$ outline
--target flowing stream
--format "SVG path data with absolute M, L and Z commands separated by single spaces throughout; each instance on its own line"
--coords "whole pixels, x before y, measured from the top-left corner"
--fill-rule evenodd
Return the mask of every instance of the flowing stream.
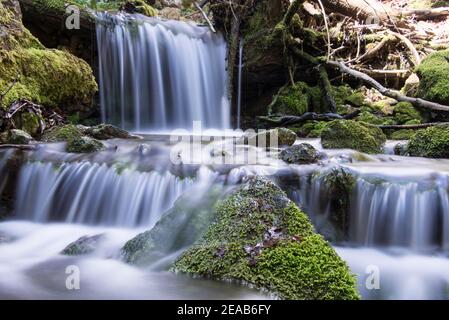
M 120 248 L 138 233 L 152 228 L 168 209 L 188 206 L 191 212 L 212 206 L 216 200 L 248 176 L 266 176 L 277 182 L 310 217 L 318 231 L 331 241 L 337 251 L 358 277 L 360 291 L 364 299 L 449 299 L 449 161 L 392 156 L 395 143 L 387 142 L 384 154 L 368 156 L 349 150 L 326 150 L 324 160 L 314 165 L 288 165 L 264 149 L 235 146 L 225 134 L 217 141 L 201 141 L 193 153 L 188 142 L 173 144 L 166 135 L 154 134 L 139 140 L 109 140 L 109 149 L 94 154 L 80 155 L 65 153 L 63 144 L 41 144 L 33 151 L 0 150 L 1 208 L 8 211 L 8 218 L 0 223 L 0 298 L 122 299 L 262 299 L 270 297 L 249 288 L 228 283 L 195 279 L 169 273 L 165 267 L 192 243 L 187 240 L 179 245 L 180 250 L 169 252 L 146 268 L 137 268 L 121 261 Z M 187 23 L 121 15 L 105 15 L 98 16 L 97 32 L 100 66 L 100 94 L 103 120 L 134 131 L 164 131 L 177 128 L 189 130 L 195 120 L 201 121 L 204 128 L 225 129 L 230 127 L 229 101 L 227 97 L 226 44 L 222 36 L 210 33 L 208 29 Z M 347 236 L 343 237 L 332 219 L 335 215 L 331 189 L 325 176 L 333 170 L 342 170 L 355 179 L 347 203 Z M 99 239 L 93 253 L 81 256 L 67 256 L 60 254 L 68 245 L 85 236 Z M 82 286 L 77 290 L 68 289 L 66 282 L 68 266 L 79 268 Z M 183 227 L 184 218 L 174 230 L 166 230 L 166 239 L 174 239 Z M 244 164 L 249 151 L 257 157 L 253 164 Z M 321 150 L 319 139 L 296 142 L 307 142 Z M 11 209 L 2 202 L 12 197 L 14 201 Z M 236 160 L 231 164 L 223 164 L 229 154 Z

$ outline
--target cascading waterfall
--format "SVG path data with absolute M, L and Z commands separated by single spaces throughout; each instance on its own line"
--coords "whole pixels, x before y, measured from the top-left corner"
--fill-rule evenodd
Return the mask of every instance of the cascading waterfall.
M 73 163 L 65 163 L 58 167 L 50 163 L 43 163 L 35 162 L 25 164 L 21 170 L 18 185 L 16 210 L 20 218 L 38 222 L 57 221 L 64 221 L 70 223 L 81 223 L 93 225 L 102 225 L 126 227 L 150 227 L 154 225 L 165 211 L 172 206 L 176 199 L 195 183 L 191 178 L 180 179 L 169 172 L 161 173 L 155 171 L 149 172 L 141 172 L 125 169 L 120 173 L 117 168 L 87 162 Z
M 178 21 L 166 21 L 139 16 L 99 14 L 98 18 L 97 29 L 98 51 L 99 55 L 100 93 L 102 116 L 103 121 L 114 124 L 133 131 L 162 131 L 174 129 L 192 129 L 192 121 L 201 121 L 202 128 L 215 129 L 230 128 L 230 108 L 227 89 L 226 54 L 226 43 L 221 35 L 212 33 L 206 28 Z

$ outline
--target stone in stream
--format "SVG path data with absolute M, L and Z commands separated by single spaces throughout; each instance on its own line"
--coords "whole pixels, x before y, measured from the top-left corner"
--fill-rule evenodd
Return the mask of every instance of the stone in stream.
M 339 257 L 330 244 L 317 234 L 308 218 L 286 195 L 280 188 L 270 181 L 260 178 L 251 178 L 217 205 L 214 223 L 210 225 L 204 236 L 180 256 L 170 270 L 213 279 L 242 282 L 270 292 L 284 299 L 359 299 L 355 278 L 351 273 L 346 263 Z
M 100 124 L 95 126 L 90 127 L 82 126 L 77 126 L 78 130 L 80 130 L 83 134 L 99 140 L 104 140 L 117 138 L 124 139 L 135 139 L 140 137 L 132 135 L 128 132 L 115 126 L 108 124 Z
M 73 242 L 61 251 L 61 254 L 66 255 L 74 256 L 75 255 L 83 255 L 92 253 L 97 247 L 98 243 L 101 239 L 103 235 L 101 234 L 97 234 L 99 235 L 89 236 L 84 236 Z
M 384 145 L 386 141 L 386 137 L 380 128 L 363 123 L 350 120 L 335 120 L 328 123 L 321 134 L 321 140 L 323 148 L 330 149 L 351 149 L 370 154 L 381 153 Z
M 91 153 L 101 151 L 106 149 L 106 147 L 102 142 L 92 138 L 84 136 L 80 137 L 76 137 L 68 140 L 67 143 L 67 152 L 74 153 Z
M 57 126 L 52 128 L 44 133 L 41 140 L 45 142 L 60 142 L 67 141 L 70 139 L 81 138 L 83 135 L 77 127 L 71 124 L 67 124 L 69 125 Z
M 17 129 L 11 129 L 0 134 L 0 143 L 5 144 L 14 144 L 25 145 L 30 143 L 33 139 L 27 132 Z
M 307 143 L 303 143 L 301 144 L 292 146 L 285 149 L 281 151 L 279 157 L 284 161 L 291 164 L 308 164 L 317 162 L 321 156 L 313 146 Z
M 260 147 L 264 146 L 269 149 L 272 143 L 276 147 L 285 147 L 293 145 L 295 143 L 297 136 L 292 130 L 285 128 L 274 128 L 276 129 L 264 130 L 257 132 L 247 132 L 241 137 L 237 140 L 237 144 L 253 144 L 257 143 L 257 146 Z M 274 139 L 275 141 L 271 140 Z

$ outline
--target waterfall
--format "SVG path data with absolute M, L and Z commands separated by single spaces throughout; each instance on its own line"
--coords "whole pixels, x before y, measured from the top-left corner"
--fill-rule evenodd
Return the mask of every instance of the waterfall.
M 71 163 L 65 163 L 58 167 L 50 163 L 33 162 L 22 166 L 18 183 L 16 209 L 19 218 L 40 222 L 53 221 L 63 221 L 71 223 L 81 223 L 93 225 L 104 225 L 126 227 L 143 226 L 150 227 L 154 225 L 165 211 L 172 206 L 176 199 L 185 191 L 195 183 L 190 178 L 180 179 L 169 172 L 161 173 L 155 171 L 147 172 L 142 172 L 126 169 L 120 172 L 116 168 L 87 162 Z
M 406 247 L 418 250 L 440 247 L 444 249 L 449 249 L 449 204 L 448 189 L 449 181 L 447 175 L 439 175 L 413 182 L 373 181 L 358 179 L 354 192 L 350 212 L 351 217 L 350 232 L 350 237 L 354 242 L 370 246 L 377 245 L 389 245 Z
M 243 57 L 243 46 L 244 44 L 243 39 L 240 39 L 239 50 L 239 56 L 238 77 L 238 85 L 237 106 L 237 128 L 241 128 L 241 101 L 242 81 L 242 77 Z
M 153 18 L 148 18 L 138 15 L 118 15 L 98 14 L 97 35 L 99 62 L 100 94 L 102 120 L 132 131 L 161 131 L 181 128 L 191 130 L 193 121 L 202 121 L 202 128 L 215 129 L 230 128 L 230 107 L 227 94 L 226 43 L 221 35 L 211 33 L 208 28 L 177 21 L 164 21 Z

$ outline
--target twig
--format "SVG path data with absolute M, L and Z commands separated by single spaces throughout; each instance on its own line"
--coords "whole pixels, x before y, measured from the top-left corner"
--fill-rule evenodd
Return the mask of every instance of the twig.
M 213 33 L 216 33 L 216 31 L 212 23 L 205 12 L 204 11 L 201 7 L 197 2 L 194 2 L 195 7 L 199 10 L 208 24 L 210 28 Z

